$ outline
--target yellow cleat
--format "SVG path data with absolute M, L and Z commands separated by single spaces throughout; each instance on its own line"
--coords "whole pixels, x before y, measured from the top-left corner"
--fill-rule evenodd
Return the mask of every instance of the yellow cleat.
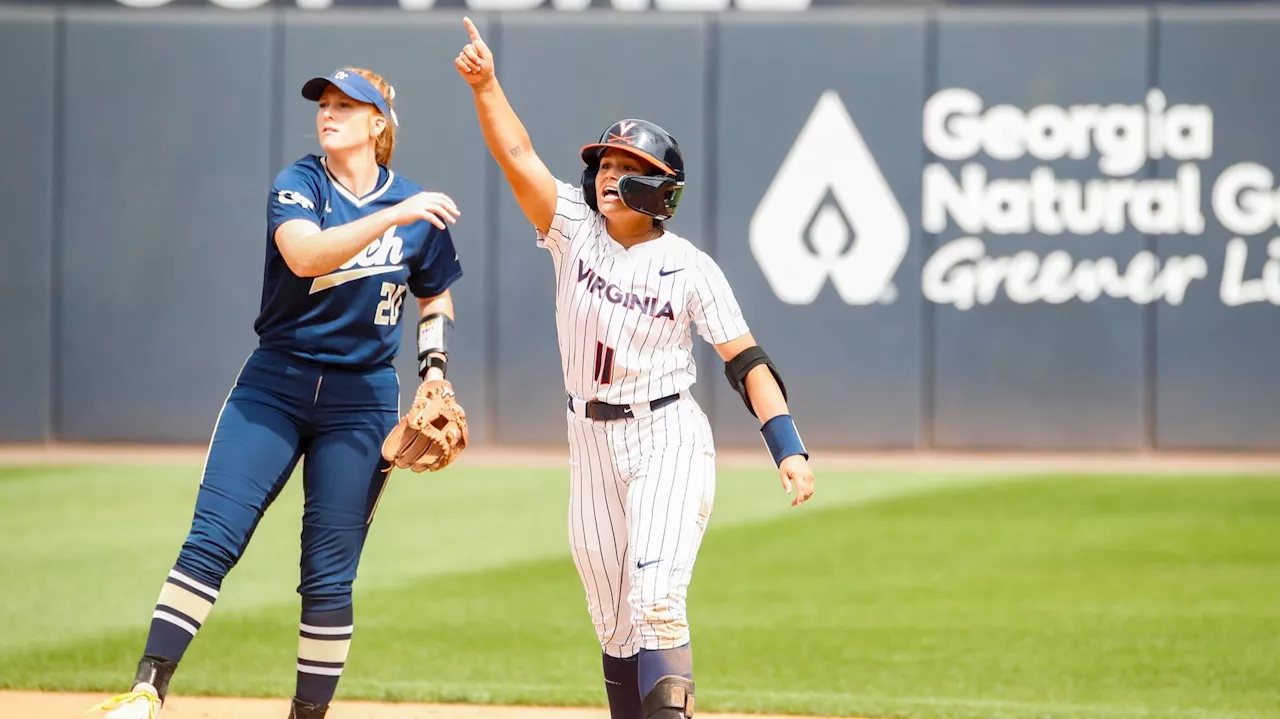
M 155 690 L 151 685 L 143 683 L 134 687 L 132 691 L 115 696 L 102 703 L 92 707 L 89 711 L 109 711 L 104 719 L 158 719 L 162 704 Z

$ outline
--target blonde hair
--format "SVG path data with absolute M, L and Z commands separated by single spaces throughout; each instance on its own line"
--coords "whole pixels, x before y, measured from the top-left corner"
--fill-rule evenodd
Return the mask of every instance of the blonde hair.
M 389 166 L 394 152 L 396 123 L 392 117 L 386 117 L 385 129 L 378 135 L 375 141 L 375 158 L 377 163 L 384 166 Z M 353 67 L 348 69 L 359 74 L 373 84 L 383 97 L 389 108 L 393 108 L 392 102 L 394 95 L 390 85 L 379 75 L 367 69 Z M 380 113 L 375 106 L 374 111 Z

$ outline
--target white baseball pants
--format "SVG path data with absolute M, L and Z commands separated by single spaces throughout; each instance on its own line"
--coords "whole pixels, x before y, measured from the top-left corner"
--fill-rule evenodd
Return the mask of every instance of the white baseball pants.
M 688 643 L 690 636 L 686 612 L 686 597 L 699 547 L 713 507 L 715 486 L 715 450 L 709 420 L 696 402 L 685 393 L 680 399 L 653 412 L 637 409 L 634 418 L 605 421 L 591 420 L 582 415 L 582 401 L 572 402 L 577 411 L 568 412 L 568 435 L 571 454 L 571 489 L 568 515 L 572 556 L 586 593 L 588 609 L 604 652 L 625 659 L 644 649 L 669 649 Z

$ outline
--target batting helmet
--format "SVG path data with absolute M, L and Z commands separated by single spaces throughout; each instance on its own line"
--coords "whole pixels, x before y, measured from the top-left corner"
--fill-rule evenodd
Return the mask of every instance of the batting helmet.
M 602 154 L 607 148 L 616 148 L 633 154 L 645 160 L 656 169 L 648 175 L 626 175 L 619 179 L 618 188 L 620 200 L 629 208 L 660 220 L 667 220 L 673 215 L 683 192 L 685 177 L 682 154 L 675 139 L 658 125 L 639 119 L 625 119 L 612 124 L 601 136 L 598 142 L 584 146 L 580 152 L 586 166 L 582 176 L 582 186 L 586 201 L 593 210 L 598 210 L 595 185 Z

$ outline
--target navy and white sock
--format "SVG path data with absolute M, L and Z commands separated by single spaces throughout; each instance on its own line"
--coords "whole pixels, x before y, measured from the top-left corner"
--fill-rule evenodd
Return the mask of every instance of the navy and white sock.
M 154 612 L 145 648 L 144 655 L 161 659 L 175 664 L 181 660 L 190 643 L 207 619 L 219 594 L 218 588 L 209 586 L 190 577 L 175 567 L 169 574 L 161 590 Z
M 353 607 L 349 605 L 342 609 L 327 611 L 316 611 L 303 609 L 301 616 L 298 651 L 296 698 L 304 702 L 321 706 L 329 704 L 334 695 L 347 658 L 353 633 Z

